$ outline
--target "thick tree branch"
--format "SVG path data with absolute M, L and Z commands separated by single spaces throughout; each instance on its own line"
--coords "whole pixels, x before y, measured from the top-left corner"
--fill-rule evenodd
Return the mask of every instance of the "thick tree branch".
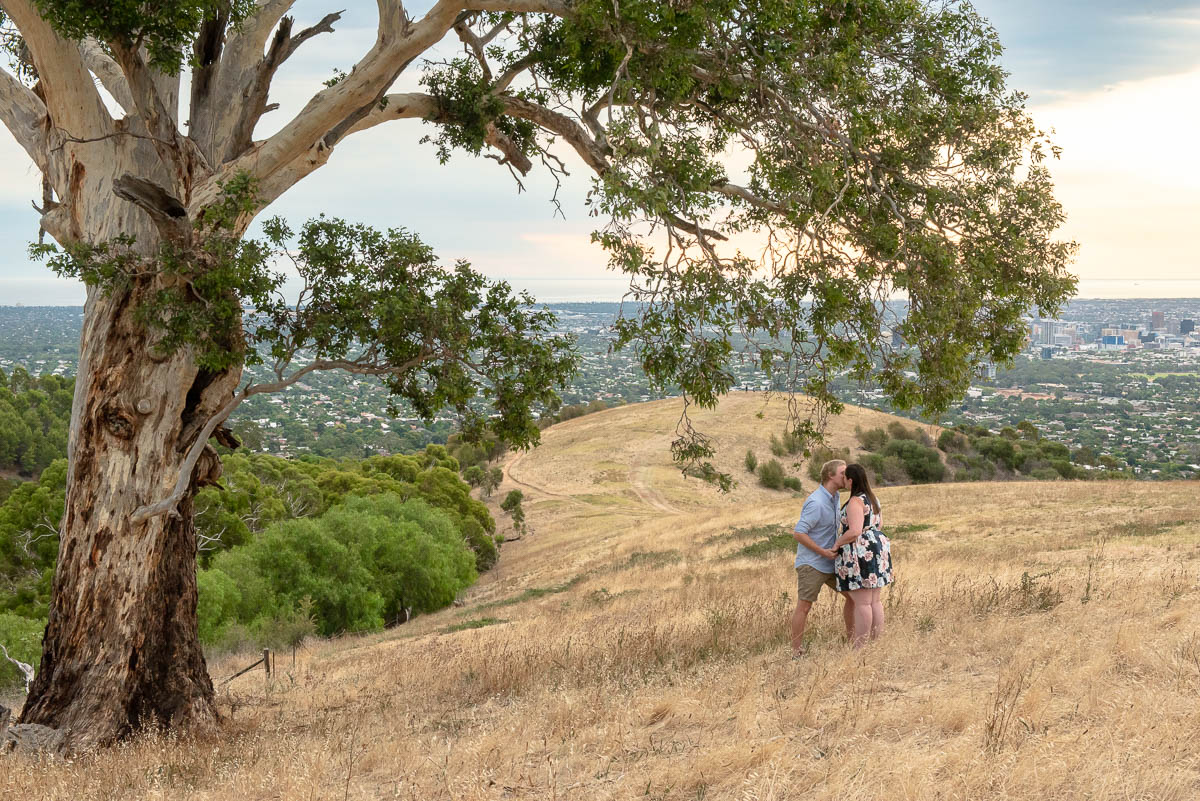
M 577 153 L 589 167 L 600 176 L 608 170 L 608 150 L 591 137 L 586 129 L 570 117 L 525 99 L 501 95 L 505 107 L 504 111 L 506 115 L 524 119 L 534 123 L 543 129 L 559 136 L 574 148 Z
M 281 130 L 256 148 L 229 163 L 198 192 L 195 201 L 200 207 L 213 202 L 219 192 L 219 183 L 244 170 L 262 182 L 284 170 L 311 150 L 327 150 L 333 140 L 353 126 L 359 116 L 369 113 L 403 69 L 413 60 L 442 38 L 453 27 L 462 6 L 461 0 L 439 0 L 419 22 L 410 23 L 402 5 L 394 0 L 379 0 L 379 23 L 377 39 L 370 51 L 358 62 L 347 77 L 315 95 L 301 111 Z M 315 161 L 320 157 L 309 154 L 308 159 Z
M 126 78 L 138 116 L 145 127 L 160 159 L 172 176 L 175 194 L 187 198 L 196 172 L 197 161 L 206 168 L 203 158 L 192 143 L 179 133 L 174 114 L 167 107 L 156 83 L 154 74 L 145 61 L 141 53 L 128 42 L 116 41 L 108 43 Z
M 217 14 L 204 20 L 193 43 L 193 66 L 189 107 L 190 114 L 195 115 L 204 100 L 210 96 L 216 79 L 220 73 L 221 59 L 224 48 L 225 33 L 228 26 L 228 10 L 223 6 L 217 9 Z M 200 120 L 193 116 L 188 120 L 194 128 Z
M 160 186 L 150 181 L 128 174 L 124 174 L 113 181 L 112 190 L 115 195 L 139 207 L 150 216 L 165 239 L 178 241 L 185 237 L 190 228 L 187 218 L 187 210 L 180 201 Z
M 452 122 L 441 110 L 435 97 L 421 93 L 398 93 L 387 95 L 386 101 L 348 130 L 347 134 L 366 129 L 387 121 L 401 119 L 424 119 L 433 122 Z M 528 156 L 507 136 L 492 124 L 488 124 L 485 140 L 487 144 L 504 154 L 501 164 L 510 164 L 523 175 L 527 175 L 533 166 Z
M 376 43 L 343 80 L 316 94 L 300 112 L 275 135 L 228 162 L 198 190 L 189 205 L 203 206 L 215 201 L 221 183 L 238 172 L 247 171 L 264 185 L 270 184 L 280 194 L 287 186 L 277 186 L 294 176 L 309 173 L 328 158 L 327 151 L 342 137 L 353 131 L 362 129 L 361 121 L 371 116 L 387 89 L 410 63 L 447 34 L 462 17 L 463 12 L 490 11 L 568 15 L 571 6 L 559 0 L 440 0 L 417 22 L 410 21 L 401 3 L 396 0 L 376 0 L 380 12 Z
M 327 15 L 318 23 L 300 32 L 294 37 L 290 35 L 295 20 L 286 16 L 282 18 L 267 53 L 258 64 L 250 85 L 243 90 L 244 98 L 226 150 L 220 161 L 231 159 L 245 152 L 252 144 L 253 131 L 259 119 L 269 108 L 267 102 L 271 82 L 277 70 L 297 49 L 303 42 L 322 32 L 333 32 L 332 24 L 341 18 L 341 12 L 334 12 Z
M 491 86 L 491 92 L 495 94 L 499 94 L 507 90 L 515 78 L 538 62 L 538 57 L 534 55 L 528 55 L 515 62 L 511 67 L 499 76 Z
M 281 61 L 286 61 L 307 40 L 321 33 L 330 33 L 334 31 L 332 25 L 340 19 L 345 10 L 329 13 L 314 25 L 304 29 L 298 34 L 290 39 L 286 50 L 283 54 Z
M 127 113 L 136 111 L 127 80 L 117 64 L 101 47 L 95 39 L 89 38 L 80 43 L 80 52 L 88 69 L 98 78 L 104 87 Z
M 214 167 L 221 163 L 238 115 L 229 113 L 230 109 L 240 106 L 263 58 L 265 45 L 271 33 L 293 4 L 295 0 L 260 0 L 257 10 L 239 25 L 230 29 L 225 21 L 218 18 L 206 21 L 197 40 L 195 56 L 200 65 L 193 77 L 189 114 L 189 136 Z
M 484 49 L 484 45 L 480 38 L 471 30 L 469 20 L 461 20 L 454 25 L 454 30 L 462 42 L 471 52 L 480 66 L 485 80 L 491 82 L 492 74 Z
M 0 69 L 0 121 L 11 133 L 42 172 L 47 170 L 48 147 L 47 132 L 49 121 L 46 105 L 29 88 L 25 86 L 6 70 Z
M 314 371 L 339 369 L 362 375 L 402 375 L 434 357 L 434 353 L 425 353 L 398 365 L 366 364 L 354 361 L 340 360 L 317 360 L 279 381 L 261 384 L 249 384 L 233 396 L 216 412 L 208 420 L 194 440 L 180 469 L 176 483 L 170 495 L 158 502 L 138 508 L 131 517 L 132 523 L 137 524 L 151 517 L 165 514 L 178 515 L 177 506 L 192 485 L 193 475 L 198 463 L 216 430 L 242 402 L 253 395 L 278 392 L 290 387 L 306 375 Z
M 562 17 L 570 16 L 571 10 L 570 4 L 561 0 L 466 0 L 461 5 L 464 10 L 469 11 L 523 13 L 544 13 Z
M 111 126 L 112 120 L 98 93 L 77 46 L 59 36 L 44 20 L 30 0 L 0 0 L 0 6 L 22 34 L 30 50 L 46 99 L 46 106 L 53 127 L 65 129 L 77 137 L 92 137 L 106 132 Z

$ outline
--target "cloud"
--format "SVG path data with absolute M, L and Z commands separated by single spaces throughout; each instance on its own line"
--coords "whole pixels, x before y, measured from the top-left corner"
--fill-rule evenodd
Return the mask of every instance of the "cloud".
M 1075 269 L 1081 277 L 1090 279 L 1145 278 L 1179 279 L 1196 277 L 1197 258 L 1191 233 L 1200 214 L 1200 154 L 1191 143 L 1200 122 L 1200 110 L 1194 102 L 1200 95 L 1200 68 L 1182 74 L 1119 83 L 1103 91 L 1073 94 L 1068 100 L 1031 109 L 1039 125 L 1054 128 L 1054 140 L 1065 149 L 1061 161 L 1051 165 L 1058 195 L 1070 218 L 1062 232 L 1082 244 Z

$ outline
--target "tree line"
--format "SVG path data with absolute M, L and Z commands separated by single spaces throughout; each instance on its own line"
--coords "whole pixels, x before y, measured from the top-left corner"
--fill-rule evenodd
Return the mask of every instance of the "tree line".
M 471 488 L 459 475 L 460 464 L 443 445 L 432 445 L 414 454 L 341 461 L 313 456 L 290 460 L 264 454 L 225 454 L 222 483 L 202 489 L 195 497 L 200 637 L 209 648 L 225 649 L 248 643 L 281 647 L 307 635 L 374 630 L 450 604 L 458 593 L 495 564 L 502 539 L 486 506 L 471 495 Z M 0 638 L 14 658 L 36 665 L 49 606 L 66 485 L 66 460 L 56 459 L 33 481 L 21 482 L 0 505 Z M 0 664 L 0 686 L 10 686 L 20 679 L 12 664 Z
M 10 376 L 0 369 L 0 470 L 27 476 L 35 476 L 47 467 L 52 461 L 65 455 L 75 379 L 52 375 L 40 377 L 32 376 L 23 367 L 15 367 Z

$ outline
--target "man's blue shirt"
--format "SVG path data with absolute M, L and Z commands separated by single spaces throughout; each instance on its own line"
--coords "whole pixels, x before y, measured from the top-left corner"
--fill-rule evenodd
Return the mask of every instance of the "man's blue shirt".
M 838 526 L 840 514 L 838 495 L 831 493 L 821 484 L 805 501 L 800 518 L 794 527 L 794 531 L 808 534 L 816 544 L 824 548 L 831 549 L 838 536 Z M 818 554 L 801 543 L 797 543 L 795 566 L 809 565 L 824 573 L 834 573 L 833 561 Z

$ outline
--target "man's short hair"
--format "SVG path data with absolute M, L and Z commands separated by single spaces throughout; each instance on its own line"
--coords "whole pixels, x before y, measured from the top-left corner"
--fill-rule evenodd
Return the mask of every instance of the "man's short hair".
M 833 477 L 836 473 L 839 467 L 846 465 L 844 460 L 837 459 L 828 461 L 822 465 L 820 475 L 820 481 L 823 483 Z

